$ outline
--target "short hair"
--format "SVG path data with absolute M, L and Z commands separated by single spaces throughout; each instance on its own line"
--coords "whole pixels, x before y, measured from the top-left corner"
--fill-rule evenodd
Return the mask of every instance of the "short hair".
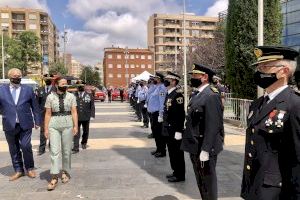
M 287 60 L 285 59 L 278 62 L 281 63 L 285 65 L 287 64 L 290 70 L 289 77 L 292 77 L 294 74 L 296 70 L 297 64 L 297 62 L 293 60 Z
M 8 72 L 8 77 L 11 77 L 12 75 L 12 73 L 17 72 L 21 74 L 22 77 L 22 71 L 20 69 L 16 68 L 11 68 Z

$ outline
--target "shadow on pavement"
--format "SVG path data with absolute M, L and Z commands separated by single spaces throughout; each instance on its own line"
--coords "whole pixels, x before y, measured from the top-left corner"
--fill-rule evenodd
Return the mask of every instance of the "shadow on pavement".
M 8 165 L 10 166 L 7 166 L 0 168 L 0 174 L 4 175 L 5 176 L 10 176 L 14 174 L 15 173 L 12 165 Z
M 40 180 L 44 180 L 48 182 L 51 180 L 50 170 L 47 170 L 40 173 Z
M 159 196 L 152 199 L 153 200 L 180 200 L 178 198 L 171 195 L 166 195 L 164 196 Z

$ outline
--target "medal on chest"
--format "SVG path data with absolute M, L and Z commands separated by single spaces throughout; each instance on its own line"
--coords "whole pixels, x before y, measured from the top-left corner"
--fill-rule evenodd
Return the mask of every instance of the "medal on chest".
M 167 99 L 166 106 L 167 106 L 167 110 L 169 110 L 169 107 L 173 106 L 172 105 L 172 99 Z

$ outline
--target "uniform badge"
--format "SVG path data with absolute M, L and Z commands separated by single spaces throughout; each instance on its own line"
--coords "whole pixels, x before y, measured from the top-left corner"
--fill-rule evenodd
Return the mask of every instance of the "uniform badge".
M 249 119 L 252 117 L 254 112 L 252 111 L 251 111 L 248 116 L 248 120 Z
M 168 99 L 166 103 L 168 109 L 172 104 L 172 99 Z
M 178 104 L 182 104 L 183 102 L 183 97 L 178 97 L 176 100 Z
M 162 92 L 161 91 L 160 96 L 165 96 L 165 94 L 166 93 Z
M 262 50 L 258 48 L 255 48 L 254 51 L 255 56 L 258 58 L 260 58 L 263 54 Z

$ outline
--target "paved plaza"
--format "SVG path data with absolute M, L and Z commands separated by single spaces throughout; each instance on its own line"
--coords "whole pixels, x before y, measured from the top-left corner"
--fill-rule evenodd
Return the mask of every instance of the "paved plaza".
M 101 200 L 177 200 L 200 199 L 200 196 L 188 154 L 185 157 L 187 168 L 186 181 L 182 183 L 168 183 L 165 175 L 171 173 L 168 157 L 164 158 L 155 158 L 149 154 L 155 147 L 154 140 L 146 138 L 151 129 L 141 129 L 141 122 L 135 122 L 134 114 L 127 103 L 114 102 L 110 104 L 105 102 L 96 102 L 96 119 L 91 122 L 90 137 L 87 150 L 80 150 L 79 154 L 72 155 L 72 166 L 71 179 L 70 183 L 63 185 L 60 181 L 56 190 L 49 192 L 46 189 L 50 176 L 49 172 L 50 164 L 50 159 L 49 152 L 41 156 L 36 156 L 39 142 L 39 131 L 34 131 L 32 141 L 34 152 L 36 170 L 39 177 L 33 179 L 23 177 L 14 182 L 9 182 L 8 179 L 13 172 L 7 145 L 3 132 L 0 133 L 0 200 L 74 200 L 78 199 Z M 225 150 L 219 155 L 217 168 L 219 192 L 219 198 L 225 200 L 234 200 L 239 198 L 243 160 L 244 142 L 244 130 L 225 124 L 226 132 Z

